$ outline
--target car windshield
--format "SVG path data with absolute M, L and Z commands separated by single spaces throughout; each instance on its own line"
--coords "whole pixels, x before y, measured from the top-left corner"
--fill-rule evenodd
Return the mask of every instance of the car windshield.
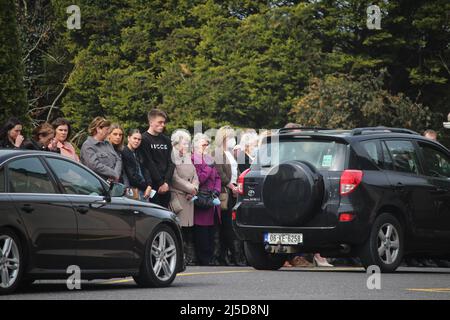
M 258 157 L 255 165 L 259 165 L 262 167 L 271 167 L 290 160 L 306 161 L 313 165 L 319 170 L 340 171 L 344 170 L 345 157 L 347 148 L 345 144 L 334 141 L 322 141 L 307 139 L 291 140 L 262 144 L 258 152 Z

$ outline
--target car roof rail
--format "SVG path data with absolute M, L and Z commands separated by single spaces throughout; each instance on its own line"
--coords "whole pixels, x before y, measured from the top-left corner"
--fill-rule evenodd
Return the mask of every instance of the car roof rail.
M 315 127 L 306 127 L 300 126 L 302 127 L 286 128 L 282 128 L 278 130 L 279 135 L 281 133 L 283 133 L 300 131 L 311 131 L 316 132 L 324 130 L 334 130 L 329 128 Z
M 388 133 L 399 133 L 416 135 L 420 135 L 420 134 L 412 130 L 401 128 L 395 128 L 380 126 L 376 127 L 372 127 L 356 128 L 351 131 L 351 135 L 353 136 L 367 134 Z

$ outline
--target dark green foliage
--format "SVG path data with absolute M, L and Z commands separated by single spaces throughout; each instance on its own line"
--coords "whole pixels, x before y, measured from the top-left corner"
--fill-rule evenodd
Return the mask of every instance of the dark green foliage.
M 23 65 L 21 59 L 21 46 L 20 46 L 17 26 L 15 1 L 11 0 L 0 0 L 0 91 L 0 126 L 4 123 L 7 118 L 14 116 L 21 118 L 23 121 L 27 121 L 26 114 L 27 107 L 26 96 L 23 81 Z
M 30 106 L 29 114 L 35 119 L 43 120 L 61 115 L 70 119 L 79 138 L 93 117 L 101 115 L 123 124 L 126 129 L 133 127 L 146 128 L 146 113 L 158 105 L 169 113 L 169 131 L 179 127 L 192 129 L 195 121 L 203 121 L 203 129 L 229 124 L 240 127 L 270 128 L 279 127 L 290 121 L 331 126 L 384 125 L 404 126 L 419 130 L 429 126 L 439 129 L 450 105 L 450 2 L 443 0 L 419 1 L 404 0 L 386 1 L 337 0 L 308 1 L 190 0 L 123 0 L 102 1 L 80 0 L 76 3 L 81 9 L 81 30 L 68 30 L 66 7 L 74 3 L 69 0 L 20 1 L 35 5 L 36 15 L 27 18 L 20 4 L 22 40 L 27 53 L 39 38 L 39 31 L 49 25 L 52 31 L 26 59 L 26 84 Z M 366 9 L 369 4 L 378 4 L 382 10 L 382 30 L 368 30 Z M 9 65 L 19 66 L 20 60 Z
M 335 75 L 327 75 L 324 80 L 313 77 L 305 95 L 295 104 L 291 111 L 294 121 L 305 126 L 316 126 L 320 127 L 350 129 L 357 127 L 383 126 L 394 127 L 403 127 L 421 131 L 429 128 L 432 123 L 437 124 L 428 108 L 412 101 L 402 94 L 393 95 L 382 88 L 382 74 L 377 77 L 370 74 L 356 78 L 340 74 Z

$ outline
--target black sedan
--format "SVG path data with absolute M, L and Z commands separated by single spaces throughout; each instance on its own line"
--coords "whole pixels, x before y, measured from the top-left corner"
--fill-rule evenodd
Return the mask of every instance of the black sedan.
M 137 284 L 144 287 L 161 287 L 171 285 L 177 273 L 185 270 L 183 258 L 182 239 L 178 219 L 175 214 L 162 207 L 149 203 L 136 201 L 123 197 L 125 189 L 120 183 L 110 185 L 89 169 L 82 165 L 57 154 L 48 152 L 13 150 L 0 150 L 0 294 L 11 293 L 22 285 L 28 284 L 37 279 L 66 279 L 71 275 L 67 273 L 69 267 L 76 266 L 81 272 L 81 278 L 89 280 L 133 276 Z

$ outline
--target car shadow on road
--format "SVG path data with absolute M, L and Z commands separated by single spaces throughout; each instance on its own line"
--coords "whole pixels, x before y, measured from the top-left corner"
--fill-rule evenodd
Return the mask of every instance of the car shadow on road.
M 340 267 L 326 268 L 310 267 L 312 268 L 306 267 L 287 267 L 280 269 L 277 271 L 286 272 L 294 272 L 292 271 L 299 272 L 297 271 L 304 272 L 322 272 L 345 273 L 366 273 L 365 269 L 361 267 Z M 390 274 L 412 274 L 410 273 L 419 274 L 450 274 L 450 268 L 420 268 L 402 267 Z
M 151 290 L 155 292 L 166 289 L 168 288 L 142 288 L 136 285 L 136 283 L 132 280 L 123 279 L 113 281 L 109 280 L 105 281 L 87 282 L 82 282 L 80 290 L 75 289 L 69 290 L 65 282 L 51 283 L 46 283 L 36 282 L 24 288 L 20 289 L 10 296 L 11 298 L 15 295 L 25 297 L 28 295 L 45 294 L 64 294 L 88 292 L 114 291 L 135 290 Z M 174 289 L 178 288 L 196 287 L 194 288 L 212 286 L 212 284 L 199 282 L 193 283 L 186 283 L 174 282 L 168 287 Z

